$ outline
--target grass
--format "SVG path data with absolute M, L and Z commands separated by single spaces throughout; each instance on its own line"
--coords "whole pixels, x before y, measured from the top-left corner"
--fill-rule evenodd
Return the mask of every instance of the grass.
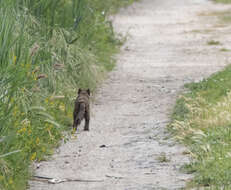
M 205 29 L 201 30 L 195 29 L 188 32 L 197 33 L 206 34 L 210 33 L 214 31 L 213 29 Z
M 215 0 L 215 2 L 219 3 L 223 3 L 227 4 L 231 3 L 231 0 Z
M 204 14 L 207 16 L 214 16 L 218 17 L 221 22 L 221 24 L 230 24 L 231 22 L 231 14 L 230 10 L 226 10 L 224 11 L 217 11 L 211 12 Z
M 161 153 L 157 158 L 158 161 L 162 163 L 166 162 L 170 162 L 170 161 L 169 157 L 168 159 L 165 153 Z
M 206 43 L 209 45 L 221 45 L 221 43 L 219 41 L 211 40 Z
M 229 52 L 230 50 L 226 48 L 221 48 L 220 51 L 225 52 Z
M 217 13 L 218 18 L 222 21 L 222 23 L 226 24 L 230 24 L 231 22 L 231 14 L 230 9 L 229 11 L 225 11 L 221 12 L 218 14 Z
M 218 16 L 218 17 L 222 22 L 226 24 L 230 24 L 231 22 L 231 14 L 230 10 L 226 11 L 228 10 L 224 11 L 217 11 L 212 13 L 213 15 Z M 231 0 L 213 0 L 218 3 L 230 4 L 231 2 Z
M 172 122 L 169 128 L 178 140 L 187 146 L 194 161 L 182 169 L 186 170 L 188 173 L 192 173 L 196 174 L 191 184 L 195 187 L 205 187 L 209 189 L 231 189 L 231 184 L 230 180 L 231 174 L 230 170 L 231 166 L 231 140 L 231 86 L 230 82 L 231 78 L 231 66 L 227 66 L 224 70 L 213 75 L 209 78 L 202 81 L 203 82 L 187 84 L 186 87 L 189 91 L 181 96 L 176 105 L 172 117 Z
M 114 56 L 119 50 L 121 42 L 117 37 L 113 30 L 111 22 L 106 19 L 108 14 L 116 12 L 122 6 L 126 6 L 134 0 L 125 1 L 119 0 L 107 0 L 103 2 L 96 0 L 13 0 L 9 1 L 0 1 L 0 114 L 0 190 L 23 190 L 27 188 L 28 184 L 27 182 L 33 171 L 28 170 L 30 165 L 33 161 L 39 161 L 44 160 L 53 153 L 53 149 L 59 145 L 61 139 L 68 140 L 63 136 L 64 132 L 71 128 L 73 103 L 78 88 L 88 88 L 94 90 L 103 77 L 105 72 L 110 71 L 113 67 L 115 63 Z

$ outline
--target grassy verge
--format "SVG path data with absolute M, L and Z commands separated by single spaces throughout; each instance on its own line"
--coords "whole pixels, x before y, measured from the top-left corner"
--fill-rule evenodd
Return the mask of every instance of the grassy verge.
M 231 0 L 215 0 L 215 2 L 219 3 L 223 3 L 227 4 L 231 3 Z
M 224 69 L 224 70 L 213 75 L 209 78 L 198 83 L 187 84 L 186 87 L 190 91 L 182 95 L 178 100 L 173 113 L 172 118 L 173 120 L 169 128 L 175 135 L 178 140 L 186 145 L 190 150 L 193 162 L 183 168 L 188 172 L 195 172 L 195 177 L 192 183 L 193 185 L 198 187 L 202 186 L 211 189 L 231 189 L 231 184 L 230 180 L 231 176 L 231 131 L 231 85 L 231 65 Z
M 72 115 L 73 103 L 78 87 L 89 88 L 94 90 L 97 84 L 102 78 L 105 72 L 111 70 L 114 65 L 113 55 L 118 52 L 119 48 L 120 42 L 115 35 L 111 23 L 106 19 L 107 15 L 116 12 L 119 7 L 128 5 L 134 0 L 106 0 L 103 2 L 99 0 L 12 0 L 8 1 L 0 1 L 0 114 L 0 189 L 15 190 L 21 190 L 26 189 L 28 180 L 31 174 L 29 170 L 29 166 L 32 161 L 40 161 L 45 159 L 48 155 L 52 154 L 52 150 L 59 145 L 60 140 L 64 138 L 62 134 L 66 130 L 72 125 Z

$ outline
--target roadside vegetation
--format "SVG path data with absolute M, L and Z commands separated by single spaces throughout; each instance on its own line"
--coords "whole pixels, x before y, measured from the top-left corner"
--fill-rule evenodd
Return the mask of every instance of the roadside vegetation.
M 231 66 L 229 65 L 224 70 L 214 74 L 209 78 L 197 83 L 186 84 L 185 87 L 187 91 L 181 95 L 178 99 L 172 115 L 172 122 L 169 126 L 169 129 L 177 139 L 187 147 L 192 158 L 191 163 L 181 168 L 185 172 L 194 174 L 194 179 L 189 184 L 189 189 L 192 187 L 197 187 L 205 189 L 231 189 L 231 140 Z M 228 24 L 231 22 L 230 12 L 225 12 L 217 14 L 217 15 L 221 22 Z M 209 41 L 208 45 L 220 45 L 215 41 Z M 230 51 L 227 49 L 222 47 L 221 51 Z M 231 1 L 227 0 L 226 3 L 231 3 Z M 221 2 L 220 0 L 216 2 Z
M 215 2 L 220 3 L 224 3 L 228 4 L 231 3 L 231 0 L 215 0 Z
M 73 101 L 79 87 L 95 89 L 96 85 L 100 82 L 106 72 L 112 70 L 115 62 L 113 55 L 118 52 L 121 41 L 117 39 L 113 30 L 111 22 L 106 19 L 108 14 L 115 13 L 119 7 L 128 5 L 134 0 L 107 0 L 103 1 L 97 0 L 10 0 L 8 1 L 0 1 L 0 121 L 0 189 L 15 190 L 22 190 L 27 188 L 27 182 L 31 175 L 29 167 L 32 162 L 44 160 L 48 155 L 52 154 L 53 148 L 57 147 L 61 139 L 68 140 L 63 136 L 64 132 L 71 128 L 72 122 L 72 117 Z
M 191 91 L 182 95 L 178 100 L 173 113 L 172 118 L 173 120 L 169 128 L 180 142 L 184 143 L 188 148 L 193 160 L 192 163 L 183 168 L 187 172 L 196 174 L 192 184 L 199 186 L 207 186 L 210 188 L 220 189 L 224 187 L 227 188 L 231 188 L 231 184 L 230 180 L 231 174 L 230 168 L 231 168 L 231 103 L 231 66 L 229 66 L 224 70 L 215 74 L 199 83 L 194 83 L 185 85 Z

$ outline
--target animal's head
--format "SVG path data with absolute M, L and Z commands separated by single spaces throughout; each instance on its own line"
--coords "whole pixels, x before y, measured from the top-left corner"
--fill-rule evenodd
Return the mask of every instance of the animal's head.
M 78 91 L 78 95 L 86 95 L 90 96 L 90 89 L 84 90 L 81 89 L 81 87 Z

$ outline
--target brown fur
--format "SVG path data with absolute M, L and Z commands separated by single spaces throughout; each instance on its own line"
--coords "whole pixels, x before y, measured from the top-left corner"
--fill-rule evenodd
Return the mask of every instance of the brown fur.
M 85 131 L 89 131 L 90 112 L 90 90 L 85 90 L 79 89 L 77 98 L 76 98 L 74 111 L 73 114 L 73 129 L 77 130 L 78 124 L 79 126 L 81 122 L 84 118 L 85 120 L 85 125 L 84 129 Z

